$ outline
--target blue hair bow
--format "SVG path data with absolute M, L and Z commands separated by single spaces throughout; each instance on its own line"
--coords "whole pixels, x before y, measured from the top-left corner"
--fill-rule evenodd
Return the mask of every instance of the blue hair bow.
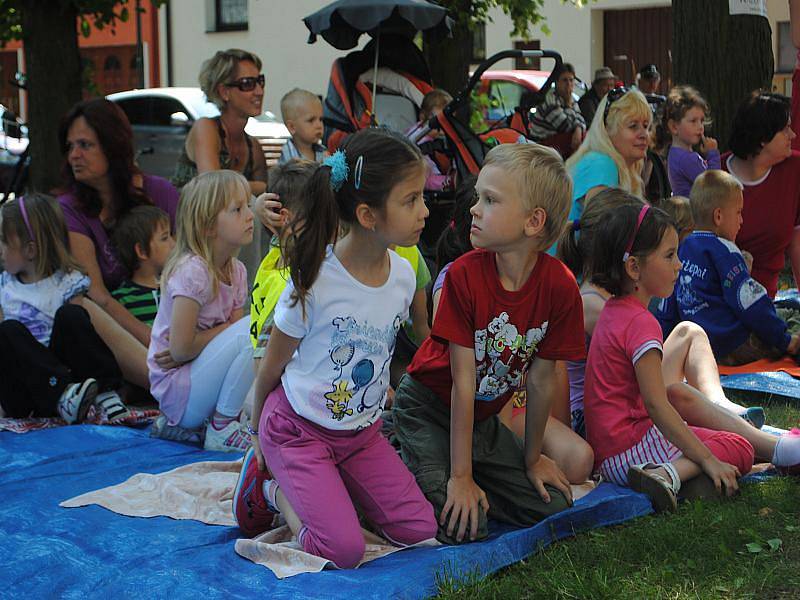
M 347 180 L 349 172 L 349 167 L 346 161 L 346 156 L 344 150 L 338 150 L 334 153 L 325 159 L 322 164 L 329 167 L 331 171 L 330 176 L 330 184 L 333 191 L 338 192 Z

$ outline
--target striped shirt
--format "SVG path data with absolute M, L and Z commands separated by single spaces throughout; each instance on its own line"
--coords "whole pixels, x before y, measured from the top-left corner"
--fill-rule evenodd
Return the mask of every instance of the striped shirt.
M 157 313 L 159 303 L 160 291 L 158 288 L 153 288 L 141 285 L 127 279 L 121 286 L 112 292 L 112 296 L 134 316 L 139 320 L 152 327 L 152 325 Z

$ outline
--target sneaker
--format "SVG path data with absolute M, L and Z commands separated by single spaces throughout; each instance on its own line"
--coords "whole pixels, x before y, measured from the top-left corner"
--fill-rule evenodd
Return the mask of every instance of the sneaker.
M 209 420 L 205 430 L 205 435 L 204 448 L 211 451 L 234 452 L 246 452 L 251 446 L 250 436 L 238 420 L 233 420 L 221 429 L 216 429 Z
M 97 381 L 91 377 L 82 382 L 69 384 L 65 389 L 59 399 L 57 405 L 57 410 L 60 417 L 68 424 L 74 424 L 83 421 L 97 394 Z
M 270 480 L 272 476 L 269 470 L 259 471 L 254 449 L 251 447 L 245 454 L 241 471 L 233 496 L 233 516 L 242 533 L 248 537 L 252 537 L 271 529 L 275 513 L 269 505 L 263 491 L 264 482 Z
M 95 406 L 102 410 L 109 422 L 118 422 L 130 416 L 130 412 L 123 402 L 119 394 L 115 391 L 111 390 L 98 394 L 94 402 Z
M 757 429 L 762 429 L 765 423 L 765 415 L 763 407 L 750 407 L 740 416 Z
M 150 437 L 173 441 L 193 443 L 198 445 L 203 443 L 203 429 L 189 429 L 177 426 L 169 425 L 166 416 L 160 415 L 153 424 L 150 431 Z

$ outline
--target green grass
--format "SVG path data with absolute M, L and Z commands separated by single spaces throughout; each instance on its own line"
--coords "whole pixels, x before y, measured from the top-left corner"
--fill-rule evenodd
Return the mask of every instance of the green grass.
M 800 478 L 775 478 L 760 484 L 742 484 L 740 496 L 732 500 L 683 503 L 676 514 L 644 517 L 620 526 L 589 531 L 556 543 L 544 550 L 483 580 L 475 577 L 466 582 L 455 582 L 444 574 L 438 579 L 440 598 L 684 598 L 800 598 Z M 795 401 L 764 395 L 733 393 L 731 399 L 745 404 L 765 406 L 768 424 L 789 428 L 800 423 L 800 405 Z

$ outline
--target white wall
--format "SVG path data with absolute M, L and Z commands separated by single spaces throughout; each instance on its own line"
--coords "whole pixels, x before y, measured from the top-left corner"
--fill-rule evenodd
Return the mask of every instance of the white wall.
M 199 86 L 197 78 L 202 62 L 219 50 L 235 47 L 253 52 L 261 58 L 266 79 L 265 101 L 264 107 L 279 115 L 279 102 L 282 95 L 294 87 L 300 87 L 322 95 L 326 94 L 331 65 L 335 59 L 347 53 L 335 49 L 320 37 L 315 44 L 307 45 L 308 31 L 301 19 L 327 4 L 327 0 L 248 0 L 249 30 L 241 32 L 206 32 L 208 4 L 213 7 L 213 1 L 208 3 L 197 0 L 170 0 L 172 47 L 172 80 L 174 86 Z M 360 41 L 360 48 L 370 40 L 365 34 Z

